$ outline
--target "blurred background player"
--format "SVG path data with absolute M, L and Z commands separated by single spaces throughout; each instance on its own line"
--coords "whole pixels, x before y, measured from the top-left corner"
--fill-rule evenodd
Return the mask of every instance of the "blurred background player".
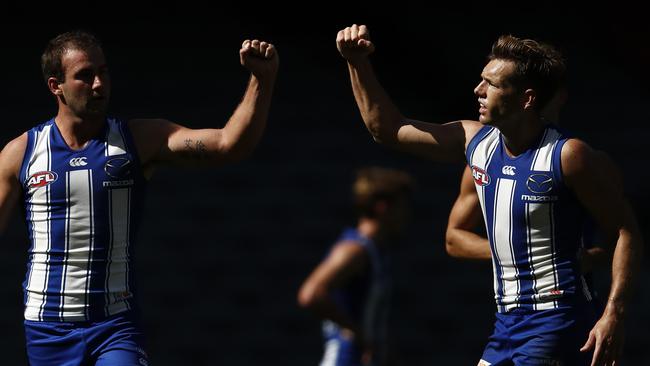
M 410 214 L 410 194 L 413 188 L 412 178 L 404 172 L 384 168 L 372 167 L 359 170 L 353 186 L 354 201 L 358 215 L 357 227 L 345 229 L 326 257 L 305 280 L 298 294 L 298 301 L 301 307 L 309 309 L 323 320 L 323 334 L 325 341 L 325 350 L 320 366 L 389 365 L 388 336 L 387 332 L 390 291 L 389 250 L 404 229 Z

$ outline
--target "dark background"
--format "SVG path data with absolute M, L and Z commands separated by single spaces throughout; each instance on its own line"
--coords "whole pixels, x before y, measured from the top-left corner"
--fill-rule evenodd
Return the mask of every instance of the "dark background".
M 154 3 L 110 9 L 89 8 L 73 16 L 66 8 L 9 10 L 2 16 L 2 113 L 1 144 L 54 115 L 56 106 L 40 75 L 39 57 L 47 41 L 58 33 L 75 28 L 92 30 L 103 40 L 113 82 L 112 114 L 124 117 L 163 117 L 193 128 L 222 126 L 241 98 L 248 75 L 238 63 L 238 49 L 243 39 L 255 37 L 273 42 L 279 50 L 281 66 L 266 134 L 254 155 L 246 161 L 219 169 L 162 169 L 152 178 L 135 258 L 142 315 L 152 365 L 316 365 L 322 354 L 318 320 L 296 307 L 296 291 L 344 226 L 352 224 L 349 188 L 356 168 L 372 164 L 404 169 L 416 177 L 419 187 L 412 226 L 394 256 L 396 287 L 392 320 L 394 344 L 403 365 L 475 365 L 494 323 L 491 264 L 453 260 L 444 253 L 444 234 L 448 212 L 455 198 L 462 166 L 430 162 L 386 149 L 372 142 L 360 119 L 349 84 L 346 66 L 335 49 L 336 31 L 354 22 L 368 24 L 377 47 L 373 60 L 379 78 L 406 116 L 436 122 L 477 118 L 477 104 L 473 92 L 492 42 L 503 32 L 555 43 L 568 57 L 570 100 L 561 118 L 563 125 L 615 158 L 625 177 L 625 187 L 647 239 L 649 199 L 644 185 L 650 177 L 645 156 L 649 134 L 650 29 L 640 10 L 623 7 L 581 10 L 573 13 L 549 7 L 496 8 L 492 5 L 459 4 L 457 10 L 426 9 L 400 2 L 370 10 L 355 4 L 249 6 L 230 11 L 195 7 L 190 3 L 164 9 Z M 1 240 L 0 271 L 0 352 L 3 365 L 26 365 L 22 324 L 22 284 L 27 254 L 26 229 L 17 212 Z M 635 294 L 628 310 L 625 365 L 650 365 L 649 265 L 645 258 Z M 606 274 L 600 274 L 600 291 L 607 290 Z

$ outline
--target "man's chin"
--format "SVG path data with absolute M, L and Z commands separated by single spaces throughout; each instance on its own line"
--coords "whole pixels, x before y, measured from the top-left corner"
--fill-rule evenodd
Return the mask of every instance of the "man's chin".
M 495 121 L 482 115 L 480 115 L 478 121 L 483 125 L 488 125 L 493 126 Z

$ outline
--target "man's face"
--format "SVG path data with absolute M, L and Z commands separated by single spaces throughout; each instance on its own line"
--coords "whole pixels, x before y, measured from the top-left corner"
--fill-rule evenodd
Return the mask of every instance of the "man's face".
M 62 66 L 65 73 L 65 79 L 63 82 L 59 81 L 59 87 L 62 93 L 62 99 L 64 104 L 76 115 L 82 118 L 102 118 L 106 114 L 110 93 L 110 80 L 108 70 L 102 50 L 98 48 L 85 51 L 72 49 L 65 52 L 62 57 Z
M 513 78 L 515 70 L 515 65 L 512 61 L 497 59 L 493 59 L 486 65 L 481 74 L 481 81 L 473 91 L 478 98 L 479 106 L 479 120 L 482 124 L 498 126 L 502 126 L 507 121 L 514 119 L 523 112 L 524 102 L 524 95 L 510 82 Z

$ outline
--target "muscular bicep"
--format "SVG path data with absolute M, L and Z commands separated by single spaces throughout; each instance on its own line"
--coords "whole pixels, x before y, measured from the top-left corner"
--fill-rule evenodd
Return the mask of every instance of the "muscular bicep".
M 464 170 L 461 182 L 460 192 L 451 210 L 449 218 L 448 228 L 474 229 L 479 226 L 482 215 L 478 195 L 474 186 L 474 182 L 471 174 L 471 170 L 466 166 Z
M 480 226 L 482 215 L 480 204 L 469 167 L 466 167 L 462 176 L 460 193 L 451 210 L 445 238 L 446 238 L 446 250 L 449 255 L 459 258 L 472 259 L 487 259 L 491 258 L 491 253 L 488 240 L 475 232 Z
M 169 121 L 160 119 L 130 120 L 130 128 L 143 166 L 152 166 L 166 164 L 189 166 L 190 165 L 217 165 L 225 160 L 223 135 L 221 129 L 191 129 Z
M 3 232 L 5 228 L 12 211 L 16 205 L 21 192 L 21 188 L 18 178 L 20 167 L 24 154 L 28 135 L 24 134 L 12 141 L 0 152 L 0 232 Z
M 458 121 L 441 124 L 430 123 L 409 119 L 405 119 L 397 132 L 397 148 L 426 158 L 438 161 L 459 162 L 464 160 L 464 152 L 468 142 L 477 133 L 481 126 L 478 122 L 472 121 Z
M 562 171 L 566 184 L 574 193 L 578 199 L 598 225 L 605 238 L 610 239 L 618 236 L 618 231 L 625 223 L 626 202 L 621 185 L 621 179 L 617 169 L 611 160 L 606 160 L 583 142 L 572 138 L 564 144 L 561 157 L 562 165 Z

